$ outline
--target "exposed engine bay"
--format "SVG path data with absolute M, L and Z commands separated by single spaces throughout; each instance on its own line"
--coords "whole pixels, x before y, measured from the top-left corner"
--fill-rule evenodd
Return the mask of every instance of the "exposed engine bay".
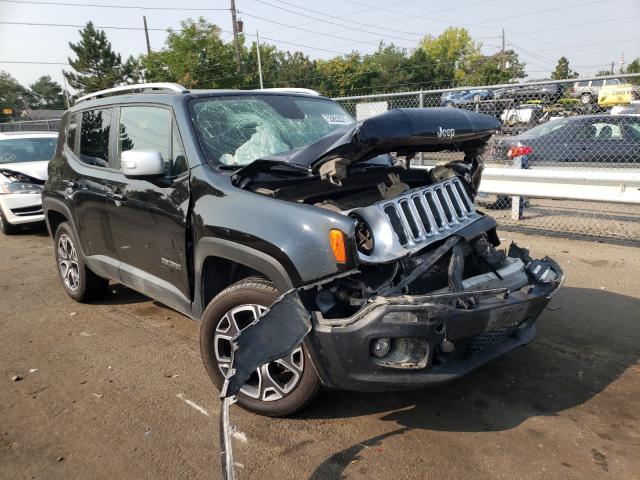
M 533 259 L 527 250 L 512 243 L 507 250 L 501 249 L 495 220 L 475 208 L 483 167 L 481 153 L 494 125 L 480 114 L 457 116 L 451 121 L 472 120 L 466 142 L 457 143 L 450 138 L 443 140 L 435 127 L 430 135 L 420 128 L 418 120 L 431 120 L 424 112 L 400 112 L 413 121 L 402 125 L 404 137 L 387 139 L 379 133 L 383 115 L 366 121 L 350 133 L 353 139 L 338 138 L 317 161 L 304 156 L 305 150 L 287 156 L 306 160 L 295 167 L 279 158 L 251 165 L 235 175 L 236 186 L 264 195 L 321 208 L 354 219 L 349 263 L 342 271 L 286 292 L 258 319 L 234 338 L 235 348 L 222 392 L 221 429 L 221 452 L 225 478 L 234 478 L 228 408 L 253 370 L 308 341 L 323 356 L 313 364 L 326 387 L 362 391 L 385 391 L 437 384 L 457 378 L 512 349 L 530 342 L 535 336 L 535 320 L 565 279 L 561 268 L 551 258 Z M 464 152 L 464 160 L 440 164 L 429 170 L 406 167 L 417 152 L 450 149 Z M 388 165 L 366 164 L 375 154 L 388 156 Z M 384 148 L 363 138 L 375 131 Z M 307 172 L 300 166 L 303 162 L 312 165 Z M 353 155 L 349 161 L 340 156 L 346 153 Z M 372 132 L 365 132 L 368 121 Z

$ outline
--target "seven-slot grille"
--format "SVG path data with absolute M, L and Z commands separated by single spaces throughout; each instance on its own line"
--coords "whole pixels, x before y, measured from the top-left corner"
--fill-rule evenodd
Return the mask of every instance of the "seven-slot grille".
M 457 177 L 427 187 L 411 191 L 391 201 L 382 203 L 382 208 L 399 240 L 400 244 L 404 246 L 412 246 L 450 234 L 477 219 L 478 215 L 461 182 Z

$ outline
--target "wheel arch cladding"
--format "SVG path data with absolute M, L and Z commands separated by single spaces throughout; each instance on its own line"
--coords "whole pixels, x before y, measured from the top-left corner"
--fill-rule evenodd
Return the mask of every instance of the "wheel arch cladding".
M 280 262 L 273 257 L 261 251 L 223 239 L 215 238 L 202 238 L 197 243 L 195 255 L 196 268 L 195 273 L 195 283 L 196 289 L 194 301 L 196 307 L 202 312 L 210 300 L 222 290 L 240 279 L 253 276 L 263 276 L 273 283 L 277 290 L 283 293 L 293 288 L 297 272 L 291 275 Z

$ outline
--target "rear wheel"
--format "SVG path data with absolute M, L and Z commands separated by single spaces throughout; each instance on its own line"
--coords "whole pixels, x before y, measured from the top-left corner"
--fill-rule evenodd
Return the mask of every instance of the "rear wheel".
M 237 282 L 221 292 L 210 302 L 203 315 L 200 336 L 200 346 L 203 362 L 208 374 L 218 389 L 222 388 L 231 360 L 231 339 L 263 313 L 280 295 L 271 282 L 258 278 L 249 278 Z M 306 406 L 319 391 L 320 383 L 304 344 L 300 344 L 287 356 L 262 366 L 255 371 L 237 396 L 238 404 L 247 409 L 260 414 L 270 416 L 283 416 L 292 414 Z
M 9 223 L 4 217 L 2 213 L 0 211 L 0 220 L 1 228 L 2 232 L 6 235 L 13 235 L 19 232 L 20 231 L 20 227 Z
M 83 256 L 78 247 L 78 243 L 71 226 L 65 222 L 60 224 L 56 232 L 55 239 L 55 254 L 60 280 L 68 295 L 75 300 L 82 303 L 97 299 L 105 294 L 109 284 L 108 280 L 98 276 L 94 273 L 85 265 Z

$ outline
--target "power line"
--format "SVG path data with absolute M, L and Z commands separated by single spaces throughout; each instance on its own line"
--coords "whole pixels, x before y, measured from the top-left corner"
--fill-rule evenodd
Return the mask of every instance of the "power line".
M 631 20 L 635 19 L 640 18 L 640 15 L 634 16 L 620 17 L 612 19 L 604 20 L 600 19 L 595 21 L 580 23 L 564 25 L 542 29 L 538 29 L 534 31 L 522 32 L 515 33 L 510 35 L 515 37 L 522 36 L 526 36 L 532 34 L 542 33 L 550 31 L 559 30 L 563 30 L 569 28 L 573 28 L 599 24 L 613 22 Z
M 479 23 L 479 25 L 483 25 L 490 22 L 500 21 L 505 20 L 522 17 L 523 16 L 533 16 L 545 13 L 553 12 L 567 9 L 596 4 L 609 3 L 615 0 L 592 0 L 592 1 L 568 5 L 564 5 L 559 7 L 537 10 L 532 12 L 522 13 L 514 15 L 507 16 L 494 18 Z
M 347 28 L 347 25 L 340 24 L 336 22 L 313 16 L 286 8 L 267 2 L 263 0 L 253 0 L 258 3 L 259 3 L 275 8 L 279 10 L 285 11 L 296 15 L 330 24 L 335 25 L 342 28 Z M 352 26 L 348 26 L 350 30 L 358 31 L 369 34 L 379 36 L 380 32 L 374 32 L 360 28 L 350 25 Z M 384 35 L 389 38 L 393 38 L 405 41 L 415 41 L 408 38 L 391 35 Z M 344 22 L 355 23 L 359 23 L 359 22 L 348 20 L 340 20 Z M 322 14 L 332 18 L 333 16 L 326 14 Z
M 32 22 L 16 22 L 0 21 L 0 24 L 9 25 L 35 26 L 56 27 L 79 28 L 85 28 L 87 25 L 73 24 L 42 23 Z M 129 30 L 139 31 L 144 30 L 144 27 L 133 27 L 111 26 L 95 26 L 96 28 L 101 29 Z M 166 33 L 167 29 L 157 28 L 148 28 L 149 31 L 162 31 Z M 180 28 L 175 31 L 182 31 Z
M 490 27 L 479 24 L 456 22 L 433 18 L 432 15 L 448 12 L 479 5 L 495 2 L 497 0 L 483 0 L 477 2 L 456 7 L 449 8 L 423 14 L 417 14 L 405 15 L 396 19 L 385 20 L 384 22 L 380 22 L 372 25 L 376 27 L 412 18 L 420 18 L 439 23 L 445 23 L 452 26 L 456 25 L 463 26 L 479 26 L 484 28 L 488 28 Z M 382 7 L 378 7 L 375 9 L 379 10 L 402 15 L 406 12 L 400 12 Z M 348 3 L 362 5 L 366 5 L 363 3 L 352 0 L 344 0 Z
M 308 45 L 263 36 L 261 38 L 274 42 L 287 44 L 307 49 L 322 51 L 345 56 L 350 55 L 347 53 L 335 50 Z M 87 25 L 47 23 L 25 22 L 12 22 L 0 21 L 0 24 L 13 25 L 35 26 L 56 27 L 83 28 Z M 96 28 L 103 29 L 130 30 L 140 31 L 145 29 L 142 27 L 131 27 L 109 26 L 96 26 Z M 152 31 L 167 31 L 167 29 L 155 28 L 148 28 Z M 221 32 L 228 33 L 232 33 L 232 31 L 220 29 Z M 255 34 L 245 33 L 244 35 L 255 37 Z M 185 31 L 182 29 L 171 29 L 174 31 Z
M 102 4 L 76 3 L 45 1 L 19 0 L 0 0 L 0 2 L 23 4 L 43 5 L 64 6 L 103 8 L 128 9 L 149 10 L 172 11 L 228 11 L 228 8 L 219 8 L 175 7 L 156 7 L 138 6 L 124 5 Z
M 341 15 L 331 16 L 337 19 L 345 19 L 345 21 L 352 21 L 345 18 L 352 15 L 364 13 L 370 11 L 377 10 L 377 7 L 368 7 L 364 9 L 361 8 L 356 11 L 346 13 Z M 388 28 L 386 30 L 399 33 L 421 36 L 421 34 L 416 33 L 412 32 L 408 32 L 405 30 L 400 30 Z M 402 0 L 391 4 L 388 6 L 395 6 L 416 1 L 414 0 Z M 268 31 L 267 34 L 272 33 L 279 31 L 285 30 L 288 28 L 280 28 Z M 299 26 L 304 26 L 316 23 L 315 19 L 314 21 L 305 22 L 298 25 Z M 309 9 L 306 10 L 318 13 L 325 15 L 329 15 L 320 12 Z M 304 7 L 296 6 L 300 9 L 305 10 L 305 6 Z
M 373 42 L 355 39 L 333 35 L 329 33 L 320 32 L 315 30 L 307 29 L 303 27 L 292 25 L 287 24 L 248 13 L 244 11 L 238 11 L 247 16 L 283 26 L 316 34 L 328 37 L 349 41 L 353 43 L 361 43 L 373 45 L 378 45 L 378 42 Z
M 28 64 L 49 65 L 68 65 L 68 62 L 54 62 L 32 61 L 22 61 L 4 60 L 0 60 L 0 63 L 5 64 Z

